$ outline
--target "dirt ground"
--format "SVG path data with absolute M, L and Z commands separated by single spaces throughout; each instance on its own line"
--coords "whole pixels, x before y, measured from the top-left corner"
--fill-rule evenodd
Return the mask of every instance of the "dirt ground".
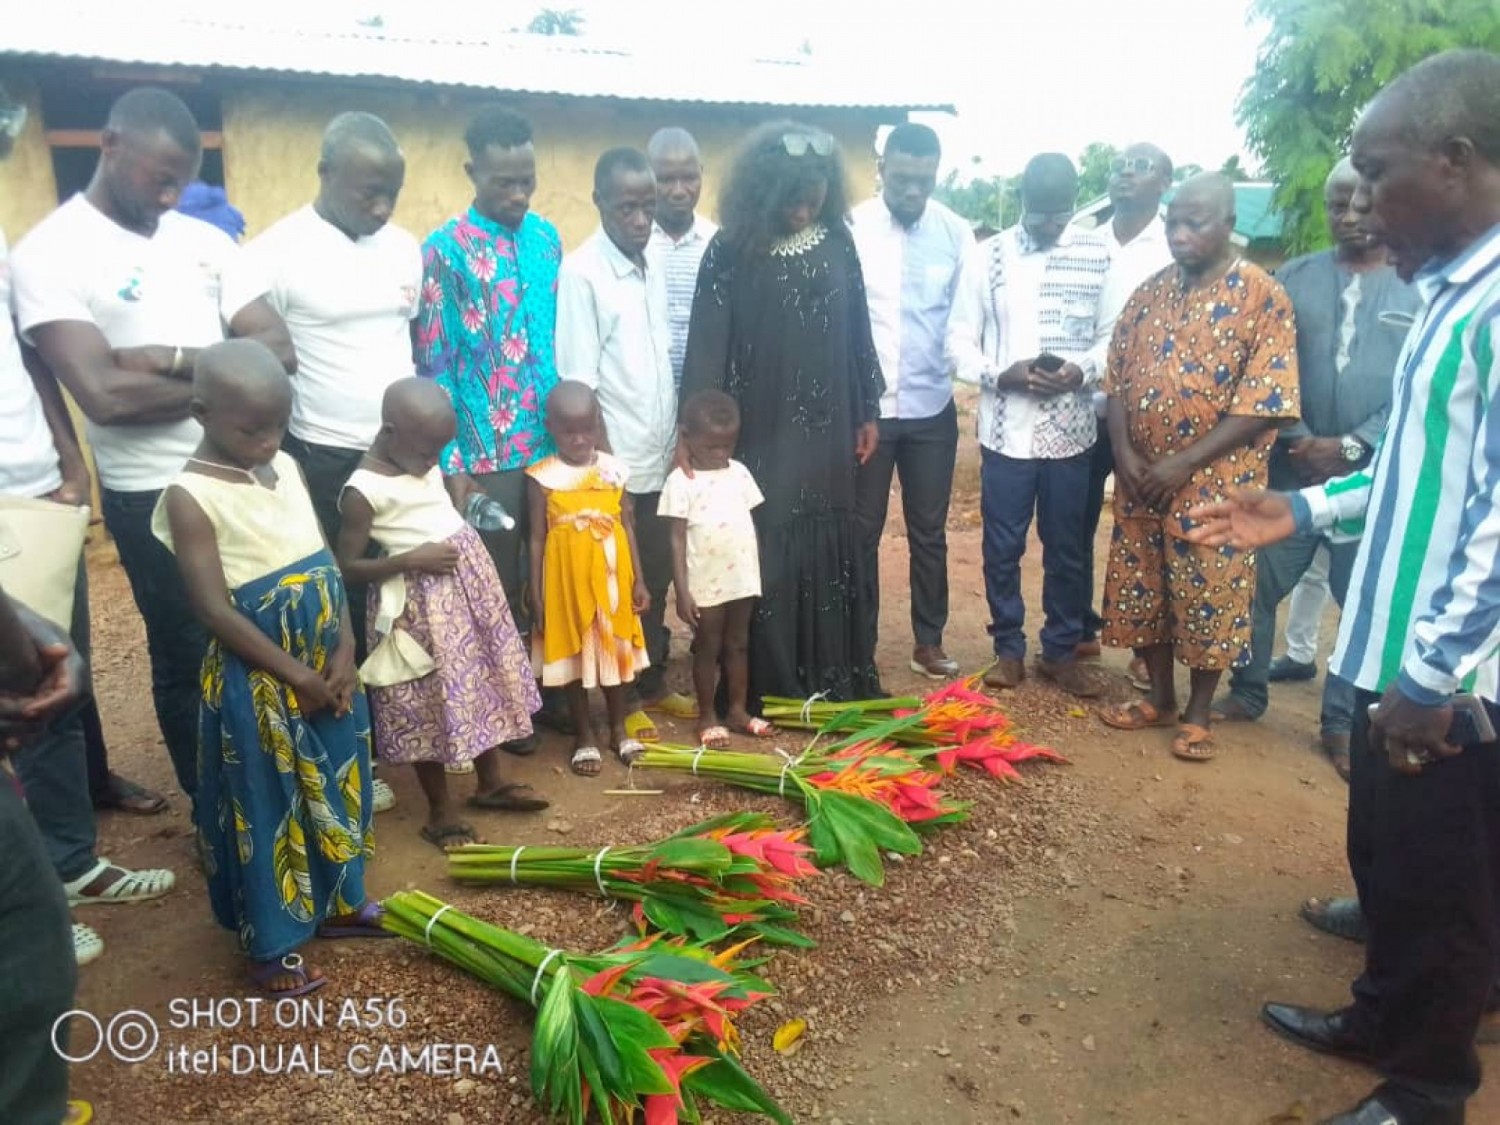
M 1302 899 L 1347 888 L 1341 841 L 1346 789 L 1312 747 L 1320 683 L 1277 688 L 1271 713 L 1257 726 L 1221 729 L 1219 760 L 1195 766 L 1169 758 L 1166 732 L 1110 733 L 1071 699 L 1029 680 L 1007 703 L 1030 736 L 1069 755 L 1071 766 L 1030 769 L 1025 787 L 958 779 L 956 795 L 975 801 L 971 822 L 933 838 L 925 855 L 892 866 L 887 887 L 874 891 L 838 874 L 821 879 L 805 916 L 818 950 L 779 953 L 764 971 L 781 993 L 743 1021 L 745 1064 L 798 1120 L 836 1125 L 999 1122 L 1257 1125 L 1316 1121 L 1361 1097 L 1373 1080 L 1363 1070 L 1288 1047 L 1257 1024 L 1258 1005 L 1271 998 L 1337 1006 L 1360 963 L 1359 948 L 1311 932 L 1295 915 Z M 82 970 L 78 1005 L 103 1021 L 132 1008 L 155 1020 L 161 1039 L 150 1059 L 128 1066 L 104 1052 L 74 1067 L 74 1095 L 92 1101 L 99 1123 L 301 1122 L 530 1123 L 540 1119 L 526 1092 L 530 1019 L 524 1010 L 403 942 L 317 943 L 307 954 L 329 974 L 321 1030 L 310 1013 L 276 1018 L 222 1002 L 252 997 L 229 935 L 214 927 L 192 859 L 185 798 L 161 818 L 101 817 L 101 853 L 127 865 L 175 868 L 179 889 L 155 904 L 84 911 L 108 945 L 103 958 Z M 626 777 L 608 762 L 602 783 L 568 776 L 559 738 L 515 770 L 554 800 L 552 811 L 529 818 L 482 814 L 474 820 L 491 842 L 599 845 L 645 841 L 723 809 L 784 805 L 702 784 L 667 784 L 663 797 L 605 796 Z M 442 856 L 417 838 L 421 798 L 409 770 L 385 770 L 401 804 L 378 819 L 378 855 L 368 877 L 374 895 L 417 886 L 469 911 L 573 949 L 603 948 L 623 933 L 624 919 L 590 899 L 536 891 L 462 890 L 446 881 Z M 115 767 L 154 788 L 170 790 L 170 770 L 153 721 L 142 632 L 120 569 L 104 545 L 92 557 L 97 682 Z M 966 435 L 952 517 L 950 651 L 968 671 L 982 667 L 989 651 L 979 558 L 976 458 Z M 470 1075 L 353 1074 L 380 1044 L 494 1044 L 503 1068 Z M 882 564 L 885 602 L 880 656 L 888 690 L 922 690 L 907 668 L 906 551 L 895 504 Z M 791 1015 L 809 1021 L 805 1048 L 790 1058 L 771 1052 L 771 1031 Z M 218 1075 L 172 1073 L 168 1057 L 219 1047 Z M 1471 1121 L 1500 1121 L 1500 1091 L 1488 1086 L 1471 1106 Z M 351 1024 L 344 1000 L 367 1012 L 404 1014 L 404 1026 Z M 1123 655 L 1107 653 L 1098 673 L 1123 697 Z M 1035 550 L 1027 558 L 1028 605 L 1040 604 Z M 87 1024 L 75 1024 L 75 1052 L 97 1041 Z M 295 1069 L 315 1045 L 324 1075 Z M 666 723 L 665 738 L 687 742 L 690 731 Z M 252 1058 L 255 1073 L 234 1075 L 233 1060 Z

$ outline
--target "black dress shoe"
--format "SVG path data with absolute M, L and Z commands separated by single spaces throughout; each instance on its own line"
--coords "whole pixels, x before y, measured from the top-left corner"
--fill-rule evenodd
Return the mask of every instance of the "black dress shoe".
M 1369 1097 L 1350 1110 L 1322 1120 L 1318 1125 L 1403 1125 L 1402 1119 L 1395 1112 L 1375 1097 Z
M 1268 1002 L 1261 1010 L 1262 1020 L 1270 1029 L 1289 1041 L 1311 1050 L 1348 1059 L 1369 1066 L 1375 1066 L 1370 1036 L 1354 1025 L 1353 1009 L 1348 1007 L 1327 1013 L 1313 1008 Z
M 1284 655 L 1274 659 L 1269 666 L 1267 677 L 1270 683 L 1310 681 L 1316 677 L 1318 670 L 1316 661 L 1304 663 Z

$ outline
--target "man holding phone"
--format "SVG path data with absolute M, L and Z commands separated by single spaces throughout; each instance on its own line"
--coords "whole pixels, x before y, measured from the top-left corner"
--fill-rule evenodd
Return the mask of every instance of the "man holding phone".
M 1386 1080 L 1360 1106 L 1328 1120 L 1333 1125 L 1457 1125 L 1481 1079 L 1474 1041 L 1500 959 L 1500 750 L 1489 730 L 1463 731 L 1464 720 L 1493 719 L 1500 690 L 1500 567 L 1500 490 L 1495 454 L 1500 422 L 1494 399 L 1500 314 L 1500 54 L 1463 49 L 1428 58 L 1387 86 L 1366 109 L 1353 132 L 1352 159 L 1361 179 L 1350 206 L 1372 214 L 1403 278 L 1412 278 L 1425 301 L 1397 364 L 1391 419 L 1368 468 L 1290 494 L 1243 490 L 1189 511 L 1196 543 L 1257 548 L 1309 530 L 1361 537 L 1332 666 L 1359 690 L 1352 738 L 1348 853 L 1368 932 L 1365 972 L 1353 987 L 1353 1004 L 1334 1011 L 1268 1003 L 1262 1015 L 1273 1030 L 1304 1047 L 1373 1065 Z M 1485 701 L 1477 712 L 1464 693 Z
M 1090 453 L 1098 435 L 1092 398 L 1101 378 L 1113 324 L 1126 295 L 1108 285 L 1112 255 L 1102 236 L 1070 227 L 1076 203 L 1077 173 L 1066 155 L 1043 152 L 1028 163 L 1021 182 L 1022 222 L 977 248 L 966 263 L 950 320 L 950 343 L 959 379 L 982 387 L 977 431 L 982 449 L 981 490 L 984 571 L 996 663 L 983 679 L 988 688 L 1015 688 L 1025 677 L 1024 607 L 1019 570 L 1034 515 L 1043 547 L 1043 623 L 1036 672 L 1077 697 L 1097 696 L 1099 688 L 1076 662 L 1092 592 L 1092 575 L 1085 572 Z

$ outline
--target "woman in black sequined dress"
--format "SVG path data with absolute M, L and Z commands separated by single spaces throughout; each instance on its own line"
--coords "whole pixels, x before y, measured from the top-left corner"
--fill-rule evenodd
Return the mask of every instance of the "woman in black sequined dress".
M 737 399 L 743 416 L 737 456 L 753 474 L 767 500 L 756 512 L 763 592 L 750 634 L 750 693 L 753 701 L 764 695 L 803 697 L 825 692 L 828 699 L 864 699 L 880 693 L 865 602 L 872 594 L 861 563 L 854 517 L 855 468 L 875 450 L 882 378 L 872 339 L 861 269 L 847 225 L 843 166 L 832 137 L 806 126 L 780 121 L 753 132 L 731 171 L 721 199 L 721 229 L 704 253 L 691 320 L 682 387 L 683 400 L 699 389 L 722 389 Z

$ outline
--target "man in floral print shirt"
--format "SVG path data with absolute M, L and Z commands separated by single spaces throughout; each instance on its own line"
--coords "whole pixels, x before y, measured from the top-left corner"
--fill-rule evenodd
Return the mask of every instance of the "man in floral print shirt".
M 1199 762 L 1212 757 L 1209 707 L 1222 671 L 1249 660 L 1255 571 L 1254 552 L 1200 545 L 1187 538 L 1195 523 L 1186 513 L 1196 505 L 1220 500 L 1234 488 L 1266 486 L 1269 456 L 1278 426 L 1297 420 L 1300 404 L 1294 312 L 1285 290 L 1268 273 L 1238 257 L 1230 240 L 1235 216 L 1233 187 L 1225 177 L 1211 173 L 1191 178 L 1180 187 L 1168 210 L 1165 228 L 1174 263 L 1146 280 L 1129 299 L 1113 333 L 1104 380 L 1116 474 L 1113 531 L 1105 587 L 1103 644 L 1134 649 L 1147 664 L 1151 686 L 1148 698 L 1100 711 L 1104 723 L 1123 730 L 1177 725 L 1171 749 L 1180 758 Z M 1179 718 L 1173 671 L 1173 657 L 1190 668 L 1190 697 Z
M 554 452 L 543 425 L 543 405 L 557 378 L 554 356 L 557 281 L 561 255 L 560 235 L 551 223 L 529 211 L 537 180 L 531 126 L 524 118 L 502 107 L 481 110 L 464 135 L 470 158 L 464 167 L 476 191 L 472 206 L 427 237 L 423 250 L 424 274 L 417 330 L 418 374 L 435 379 L 448 394 L 458 417 L 457 437 L 444 454 L 443 471 L 452 477 L 466 474 L 514 517 L 517 526 L 507 531 L 482 533 L 521 631 L 528 628 L 522 587 L 527 529 L 524 468 Z

